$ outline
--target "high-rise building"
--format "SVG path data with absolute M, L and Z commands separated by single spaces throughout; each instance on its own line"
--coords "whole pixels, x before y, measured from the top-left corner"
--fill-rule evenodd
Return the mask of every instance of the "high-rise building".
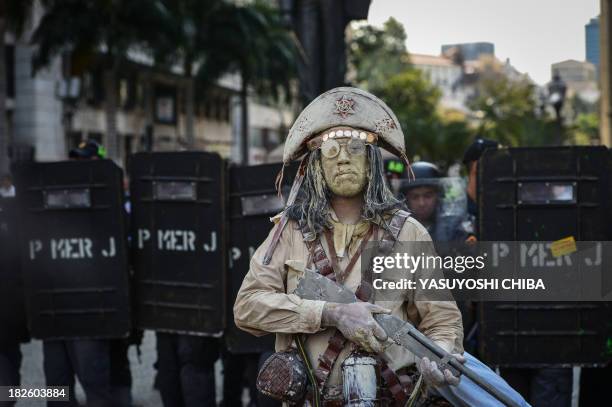
M 476 42 L 474 43 L 468 43 L 454 44 L 442 45 L 442 54 L 446 55 L 454 49 L 458 49 L 461 53 L 462 56 L 465 61 L 471 61 L 478 60 L 481 55 L 495 55 L 495 48 L 493 43 L 483 42 Z
M 596 66 L 596 68 L 599 68 L 600 56 L 600 30 L 599 15 L 598 17 L 592 18 L 589 23 L 585 25 L 586 56 L 586 60 Z

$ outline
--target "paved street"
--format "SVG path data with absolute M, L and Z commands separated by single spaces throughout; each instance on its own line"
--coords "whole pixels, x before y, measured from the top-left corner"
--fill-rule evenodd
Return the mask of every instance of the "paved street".
M 155 343 L 155 334 L 151 331 L 146 331 L 141 348 L 140 362 L 134 346 L 130 347 L 129 355 L 133 380 L 132 393 L 135 407 L 162 407 L 159 392 L 153 388 L 154 371 L 153 364 L 156 358 Z M 21 373 L 23 387 L 39 387 L 44 386 L 44 377 L 42 367 L 43 360 L 42 353 L 42 342 L 38 340 L 22 345 L 23 359 Z M 219 403 L 222 393 L 222 365 L 218 360 L 216 366 L 217 399 Z M 24 400 L 18 403 L 16 407 L 42 407 L 46 404 L 42 401 Z M 77 384 L 77 399 L 84 405 L 84 394 L 81 387 Z

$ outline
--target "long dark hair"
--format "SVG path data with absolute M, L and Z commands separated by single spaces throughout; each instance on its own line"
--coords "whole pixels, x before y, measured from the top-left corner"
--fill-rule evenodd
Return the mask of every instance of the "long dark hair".
M 324 179 L 321 161 L 321 154 L 318 148 L 309 154 L 305 177 L 296 202 L 287 208 L 288 217 L 298 223 L 299 227 L 303 230 L 306 241 L 313 241 L 324 229 L 330 227 L 329 210 L 331 193 Z M 368 175 L 368 184 L 364 192 L 364 207 L 362 213 L 362 218 L 370 221 L 387 230 L 388 226 L 383 215 L 394 209 L 404 208 L 403 202 L 396 198 L 389 188 L 385 178 L 383 162 L 379 147 L 368 144 L 367 151 L 369 164 Z

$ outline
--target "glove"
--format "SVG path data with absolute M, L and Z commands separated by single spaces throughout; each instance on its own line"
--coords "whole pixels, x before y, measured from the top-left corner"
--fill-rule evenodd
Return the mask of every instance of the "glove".
M 449 369 L 446 369 L 442 372 L 435 361 L 430 361 L 427 357 L 423 357 L 418 364 L 418 368 L 421 373 L 426 384 L 434 388 L 446 385 L 450 385 L 457 386 L 460 381 L 460 377 L 455 377 Z M 461 363 L 465 363 L 465 359 L 460 353 L 453 353 L 452 356 L 456 358 Z
M 321 322 L 323 326 L 331 326 L 335 327 L 349 340 L 355 343 L 367 351 L 372 352 L 379 353 L 383 351 L 383 342 L 387 341 L 387 334 L 374 319 L 372 314 L 377 313 L 391 313 L 391 311 L 377 305 L 365 302 L 359 302 L 347 304 L 331 303 L 327 302 L 324 307 Z

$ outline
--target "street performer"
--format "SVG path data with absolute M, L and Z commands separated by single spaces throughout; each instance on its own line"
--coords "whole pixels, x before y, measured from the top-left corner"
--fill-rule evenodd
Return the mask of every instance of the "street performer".
M 392 342 L 374 318 L 374 314 L 389 314 L 410 322 L 420 331 L 460 362 L 465 364 L 461 315 L 454 301 L 414 301 L 414 294 L 407 294 L 394 301 L 375 301 L 369 272 L 362 273 L 361 256 L 367 242 L 432 241 L 426 229 L 408 213 L 386 184 L 380 148 L 384 148 L 408 163 L 400 123 L 386 104 L 371 94 L 355 88 L 340 87 L 322 94 L 304 109 L 289 132 L 284 149 L 284 165 L 303 156 L 285 210 L 273 218 L 275 225 L 267 239 L 254 254 L 234 306 L 234 316 L 237 327 L 257 336 L 275 332 L 277 359 L 295 349 L 299 350 L 284 359 L 306 367 L 269 373 L 263 365 L 258 382 L 273 381 L 263 386 L 270 390 L 292 380 L 292 372 L 307 371 L 311 389 L 296 396 L 297 391 L 287 391 L 283 400 L 294 405 L 359 406 L 404 405 L 419 395 L 418 405 L 448 405 L 441 395 L 455 405 L 503 405 L 485 393 L 484 403 L 476 403 L 451 390 L 464 380 L 426 357 L 418 358 L 408 350 Z M 350 289 L 360 301 L 349 304 L 303 299 L 293 293 L 304 269 L 310 269 Z M 375 377 L 368 378 L 364 371 L 373 372 Z M 270 362 L 267 367 L 280 365 Z

